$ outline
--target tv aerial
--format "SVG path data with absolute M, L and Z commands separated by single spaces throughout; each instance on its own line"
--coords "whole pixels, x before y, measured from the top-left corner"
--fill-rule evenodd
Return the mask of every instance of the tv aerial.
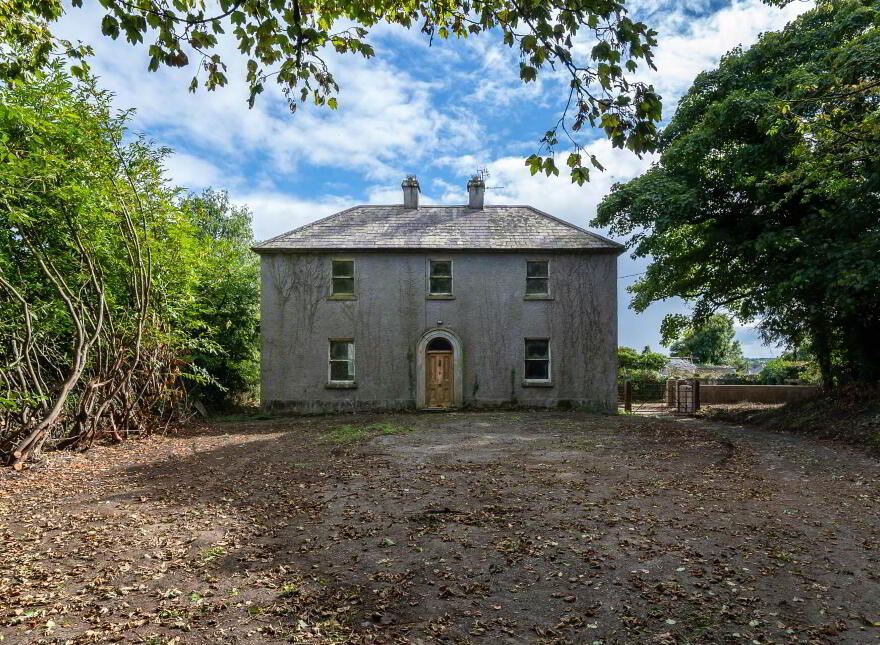
M 477 174 L 484 183 L 485 184 L 487 180 L 490 175 L 488 168 L 484 167 L 477 170 Z M 506 186 L 490 186 L 486 185 L 484 189 L 489 190 L 502 189 Z

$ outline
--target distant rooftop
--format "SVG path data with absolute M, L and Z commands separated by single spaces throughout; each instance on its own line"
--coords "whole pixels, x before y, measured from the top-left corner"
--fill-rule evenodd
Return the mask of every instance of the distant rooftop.
M 696 372 L 698 367 L 690 358 L 684 357 L 670 357 L 667 361 L 666 366 L 661 370 L 661 374 L 667 375 L 672 374 L 691 374 Z

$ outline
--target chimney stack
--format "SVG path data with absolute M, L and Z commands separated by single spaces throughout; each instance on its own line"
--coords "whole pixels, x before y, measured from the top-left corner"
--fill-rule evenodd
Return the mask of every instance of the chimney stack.
M 417 179 L 415 175 L 408 175 L 402 183 L 401 186 L 403 190 L 404 201 L 404 205 L 406 208 L 417 209 L 419 205 L 419 197 L 420 187 Z
M 485 183 L 480 175 L 475 175 L 469 180 L 467 185 L 469 197 L 469 208 L 483 210 L 484 202 Z

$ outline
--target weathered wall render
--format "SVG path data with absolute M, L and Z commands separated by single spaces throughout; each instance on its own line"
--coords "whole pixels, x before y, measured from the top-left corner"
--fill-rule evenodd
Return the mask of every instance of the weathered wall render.
M 540 252 L 433 252 L 419 251 L 320 253 L 272 253 L 262 256 L 262 395 L 264 407 L 277 410 L 319 411 L 376 408 L 408 408 L 416 406 L 415 348 L 426 331 L 437 328 L 449 328 L 462 340 L 463 405 L 478 406 L 513 404 L 543 406 L 563 404 L 611 410 L 616 406 L 615 376 L 616 320 L 616 253 Z M 356 389 L 328 389 L 327 343 L 329 338 L 355 338 Z M 552 358 L 552 386 L 546 387 L 523 386 L 523 338 L 550 337 Z M 454 299 L 427 299 L 426 271 L 428 259 L 453 259 Z M 356 300 L 330 300 L 330 258 L 355 259 Z M 550 258 L 551 299 L 525 299 L 525 260 Z

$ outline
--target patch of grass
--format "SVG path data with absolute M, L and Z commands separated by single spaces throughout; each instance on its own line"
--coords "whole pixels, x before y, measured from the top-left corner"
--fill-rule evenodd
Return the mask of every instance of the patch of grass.
M 389 422 L 380 422 L 360 426 L 351 424 L 340 425 L 334 428 L 324 435 L 323 439 L 324 443 L 341 444 L 349 443 L 379 435 L 394 435 L 412 432 L 414 428 Z
M 282 596 L 289 596 L 294 594 L 298 589 L 299 584 L 293 583 L 286 583 L 281 586 L 280 590 Z
M 276 417 L 272 415 L 264 413 L 257 413 L 255 414 L 234 414 L 221 416 L 217 418 L 217 421 L 222 422 L 244 422 L 274 420 Z
M 168 641 L 161 636 L 157 635 L 151 635 L 143 638 L 141 642 L 147 645 L 165 645 Z
M 209 562 L 217 558 L 226 554 L 226 550 L 221 547 L 217 546 L 200 552 L 198 558 L 203 562 Z
M 342 444 L 349 443 L 363 439 L 367 436 L 367 431 L 362 427 L 357 427 L 350 424 L 346 424 L 334 428 L 324 436 L 324 443 Z
M 568 411 L 576 412 L 606 416 L 615 414 L 615 412 L 611 411 L 607 408 L 596 405 L 579 405 L 569 407 Z
M 718 625 L 718 617 L 710 613 L 692 613 L 684 619 L 684 624 L 685 632 L 684 636 L 686 644 L 705 642 L 703 639 L 710 631 Z
M 185 614 L 183 611 L 171 608 L 173 609 L 160 609 L 158 614 L 160 618 L 165 619 L 174 619 L 183 617 Z

